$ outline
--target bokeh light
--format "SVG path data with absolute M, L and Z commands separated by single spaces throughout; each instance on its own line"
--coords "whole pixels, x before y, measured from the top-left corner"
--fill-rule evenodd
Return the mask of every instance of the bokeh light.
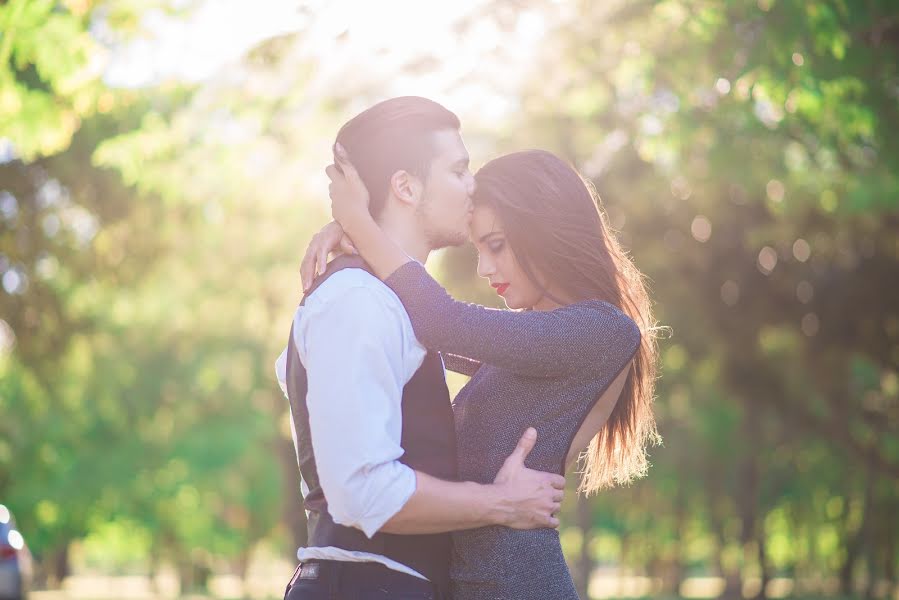
M 769 246 L 765 246 L 760 251 L 757 258 L 757 265 L 759 269 L 763 274 L 768 275 L 775 269 L 778 261 L 778 256 L 776 250 Z

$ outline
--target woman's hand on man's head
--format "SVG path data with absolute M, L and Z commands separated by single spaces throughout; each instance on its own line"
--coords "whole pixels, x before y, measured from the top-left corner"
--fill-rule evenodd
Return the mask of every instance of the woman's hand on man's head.
M 369 209 L 370 194 L 355 168 L 349 160 L 348 156 L 340 144 L 334 144 L 335 164 L 329 165 L 326 169 L 326 173 L 330 181 L 329 189 L 332 211 L 332 217 L 346 229 L 359 218 L 365 219 L 370 218 Z

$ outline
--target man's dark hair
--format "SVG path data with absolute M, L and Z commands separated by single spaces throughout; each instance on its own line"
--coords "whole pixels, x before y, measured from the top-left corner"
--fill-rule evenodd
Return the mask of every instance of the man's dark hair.
M 437 131 L 449 129 L 460 130 L 460 121 L 456 115 L 438 103 L 422 97 L 406 96 L 385 100 L 360 113 L 342 126 L 337 135 L 336 142 L 342 145 L 370 192 L 370 213 L 378 218 L 386 203 L 391 178 L 398 170 L 404 170 L 426 181 L 435 153 L 431 134 Z

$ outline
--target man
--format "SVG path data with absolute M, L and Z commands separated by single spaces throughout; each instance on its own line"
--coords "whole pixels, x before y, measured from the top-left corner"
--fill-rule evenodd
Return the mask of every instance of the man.
M 358 258 L 345 256 L 332 261 L 309 289 L 295 315 L 288 345 L 276 368 L 290 402 L 298 460 L 304 483 L 304 503 L 309 515 L 309 546 L 298 551 L 300 563 L 284 597 L 290 600 L 318 598 L 355 598 L 366 590 L 381 590 L 379 598 L 448 598 L 451 531 L 489 525 L 523 528 L 554 527 L 564 480 L 558 475 L 527 470 L 522 463 L 535 442 L 535 431 L 528 430 L 492 485 L 456 481 L 456 449 L 453 417 L 441 357 L 419 344 L 401 302 Z M 336 140 L 349 154 L 371 193 L 370 210 L 382 227 L 409 255 L 424 263 L 433 249 L 462 243 L 466 239 L 474 184 L 457 116 L 438 104 L 420 97 L 403 97 L 380 102 L 343 125 Z

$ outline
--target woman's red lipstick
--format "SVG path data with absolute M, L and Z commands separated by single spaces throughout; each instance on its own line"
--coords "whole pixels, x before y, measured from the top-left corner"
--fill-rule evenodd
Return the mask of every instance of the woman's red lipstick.
M 499 295 L 502 296 L 504 295 L 510 284 L 506 283 L 501 283 L 497 284 L 491 284 L 496 290 Z

